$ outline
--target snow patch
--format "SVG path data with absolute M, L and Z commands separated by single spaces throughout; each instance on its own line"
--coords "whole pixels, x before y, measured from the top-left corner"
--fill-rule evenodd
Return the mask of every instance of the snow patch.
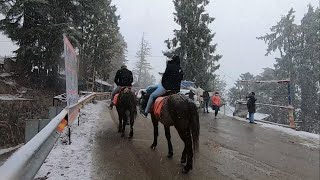
M 0 155 L 2 155 L 8 153 L 21 147 L 22 145 L 23 147 L 23 144 L 19 144 L 19 145 L 13 147 L 2 149 L 0 149 Z
M 0 73 L 0 77 L 8 77 L 12 75 L 11 73 Z
M 263 128 L 268 128 L 280 131 L 293 136 L 298 136 L 304 139 L 312 141 L 317 143 L 318 144 L 319 144 L 320 136 L 319 134 L 315 134 L 307 132 L 302 131 L 298 131 L 291 129 L 283 127 L 276 125 L 261 123 Z
M 81 110 L 80 115 L 80 126 L 76 125 L 78 124 L 77 119 L 71 127 L 71 145 L 67 145 L 67 138 L 68 140 L 67 131 L 67 127 L 57 142 L 38 172 L 35 178 L 46 178 L 54 180 L 62 180 L 66 179 L 70 180 L 75 179 L 91 179 L 91 170 L 92 158 L 91 154 L 93 147 L 93 143 L 95 135 L 98 125 L 96 123 L 99 118 L 100 112 L 104 109 L 102 101 L 95 104 L 88 104 Z
M 289 135 L 299 137 L 304 140 L 308 141 L 310 142 L 304 142 L 299 144 L 312 148 L 320 148 L 320 135 L 303 131 L 296 131 L 296 130 L 285 127 L 280 126 L 280 125 L 265 123 L 256 121 L 256 123 L 261 125 L 261 127 L 275 130 L 280 131 Z M 234 119 L 241 121 L 248 122 L 248 120 L 239 117 L 233 116 Z M 228 116 L 227 113 L 226 115 Z M 256 117 L 255 118 L 256 120 Z
M 22 100 L 33 100 L 31 99 L 21 98 L 13 95 L 7 94 L 0 94 L 0 100 L 7 101 Z

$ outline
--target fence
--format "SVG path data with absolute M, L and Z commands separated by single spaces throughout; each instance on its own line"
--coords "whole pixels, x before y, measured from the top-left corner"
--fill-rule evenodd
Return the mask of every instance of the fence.
M 0 168 L 0 179 L 7 180 L 29 180 L 33 179 L 53 147 L 55 143 L 58 139 L 61 133 L 66 125 L 66 118 L 68 110 L 66 107 L 58 115 L 52 119 L 48 125 L 44 128 L 26 144 L 23 146 L 8 159 Z M 84 97 L 79 100 L 78 103 L 73 106 L 77 106 L 81 108 L 86 104 L 96 97 L 106 96 L 110 96 L 110 93 L 92 93 Z
M 298 122 L 296 121 L 294 121 L 294 107 L 289 105 L 290 106 L 284 106 L 268 104 L 256 103 L 257 106 L 264 107 L 275 108 L 281 110 L 280 113 L 283 114 L 286 119 L 287 119 L 286 124 L 282 124 L 276 123 L 270 121 L 258 120 L 260 121 L 269 123 L 276 124 L 286 127 L 289 127 L 296 130 Z M 246 102 L 244 101 L 237 101 L 236 108 L 234 114 L 236 116 L 243 117 L 241 118 L 246 118 L 247 116 L 247 109 Z M 268 117 L 267 115 L 266 119 Z M 271 116 L 273 115 L 268 115 Z M 259 111 L 259 108 L 258 109 Z

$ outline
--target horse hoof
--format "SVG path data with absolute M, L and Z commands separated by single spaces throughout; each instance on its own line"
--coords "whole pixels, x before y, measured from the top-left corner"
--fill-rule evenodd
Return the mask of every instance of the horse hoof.
M 172 153 L 169 153 L 167 156 L 168 159 L 172 159 L 173 155 Z
M 125 135 L 126 134 L 121 134 L 121 137 L 124 137 Z
M 149 147 L 154 150 L 156 147 L 157 146 L 153 144 Z
M 185 166 L 184 168 L 183 166 L 182 173 L 186 174 L 190 172 L 190 169 Z

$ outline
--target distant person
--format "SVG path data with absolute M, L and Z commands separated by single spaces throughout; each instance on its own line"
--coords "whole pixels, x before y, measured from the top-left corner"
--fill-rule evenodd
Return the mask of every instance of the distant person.
M 215 112 L 215 118 L 213 119 L 216 119 L 218 114 L 218 112 L 220 109 L 221 104 L 221 100 L 220 96 L 218 92 L 215 92 L 214 97 L 213 95 L 211 100 L 212 100 L 213 109 Z
M 193 102 L 194 100 L 194 98 L 195 94 L 191 89 L 188 94 L 189 100 L 190 98 Z
M 254 121 L 254 114 L 256 111 L 256 103 L 257 99 L 255 98 L 255 94 L 256 93 L 252 92 L 246 97 L 247 101 L 247 105 L 249 116 L 249 122 L 253 124 L 257 124 Z
M 205 90 L 202 95 L 203 101 L 203 113 L 207 112 L 208 114 L 209 112 L 208 113 L 208 108 L 210 97 L 209 92 L 206 90 Z
M 127 69 L 127 67 L 126 65 L 122 65 L 120 70 L 117 71 L 114 81 L 117 86 L 117 87 L 113 90 L 111 98 L 111 103 L 109 107 L 112 110 L 114 104 L 113 103 L 113 99 L 116 94 L 121 90 L 121 87 L 131 87 L 133 82 L 133 75 L 131 71 Z

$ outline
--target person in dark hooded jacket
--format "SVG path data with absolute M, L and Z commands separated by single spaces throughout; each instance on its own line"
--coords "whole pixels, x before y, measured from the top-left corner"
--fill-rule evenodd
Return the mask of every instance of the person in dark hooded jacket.
M 173 91 L 177 94 L 180 90 L 181 82 L 183 78 L 183 72 L 180 66 L 180 60 L 179 56 L 174 55 L 171 60 L 167 62 L 167 66 L 162 78 L 161 84 L 157 84 L 157 89 L 151 94 L 148 100 L 145 110 L 140 112 L 144 117 L 148 117 L 147 116 L 153 103 L 156 98 L 164 94 L 168 91 Z
M 113 99 L 116 94 L 120 92 L 121 87 L 131 87 L 133 82 L 133 75 L 131 71 L 127 69 L 127 67 L 126 65 L 122 65 L 120 70 L 117 71 L 116 74 L 114 81 L 117 86 L 112 93 L 111 99 L 111 103 L 109 107 L 111 110 L 113 107 Z
M 209 103 L 210 97 L 209 93 L 206 89 L 203 93 L 202 98 L 203 96 L 203 104 L 204 102 L 203 107 L 203 113 L 207 112 L 208 113 L 209 113 L 208 110 Z
M 250 123 L 257 124 L 254 121 L 254 114 L 256 111 L 256 104 L 255 104 L 257 100 L 255 97 L 255 93 L 253 92 L 252 92 L 246 97 L 247 101 L 247 106 L 249 115 L 249 119 Z

